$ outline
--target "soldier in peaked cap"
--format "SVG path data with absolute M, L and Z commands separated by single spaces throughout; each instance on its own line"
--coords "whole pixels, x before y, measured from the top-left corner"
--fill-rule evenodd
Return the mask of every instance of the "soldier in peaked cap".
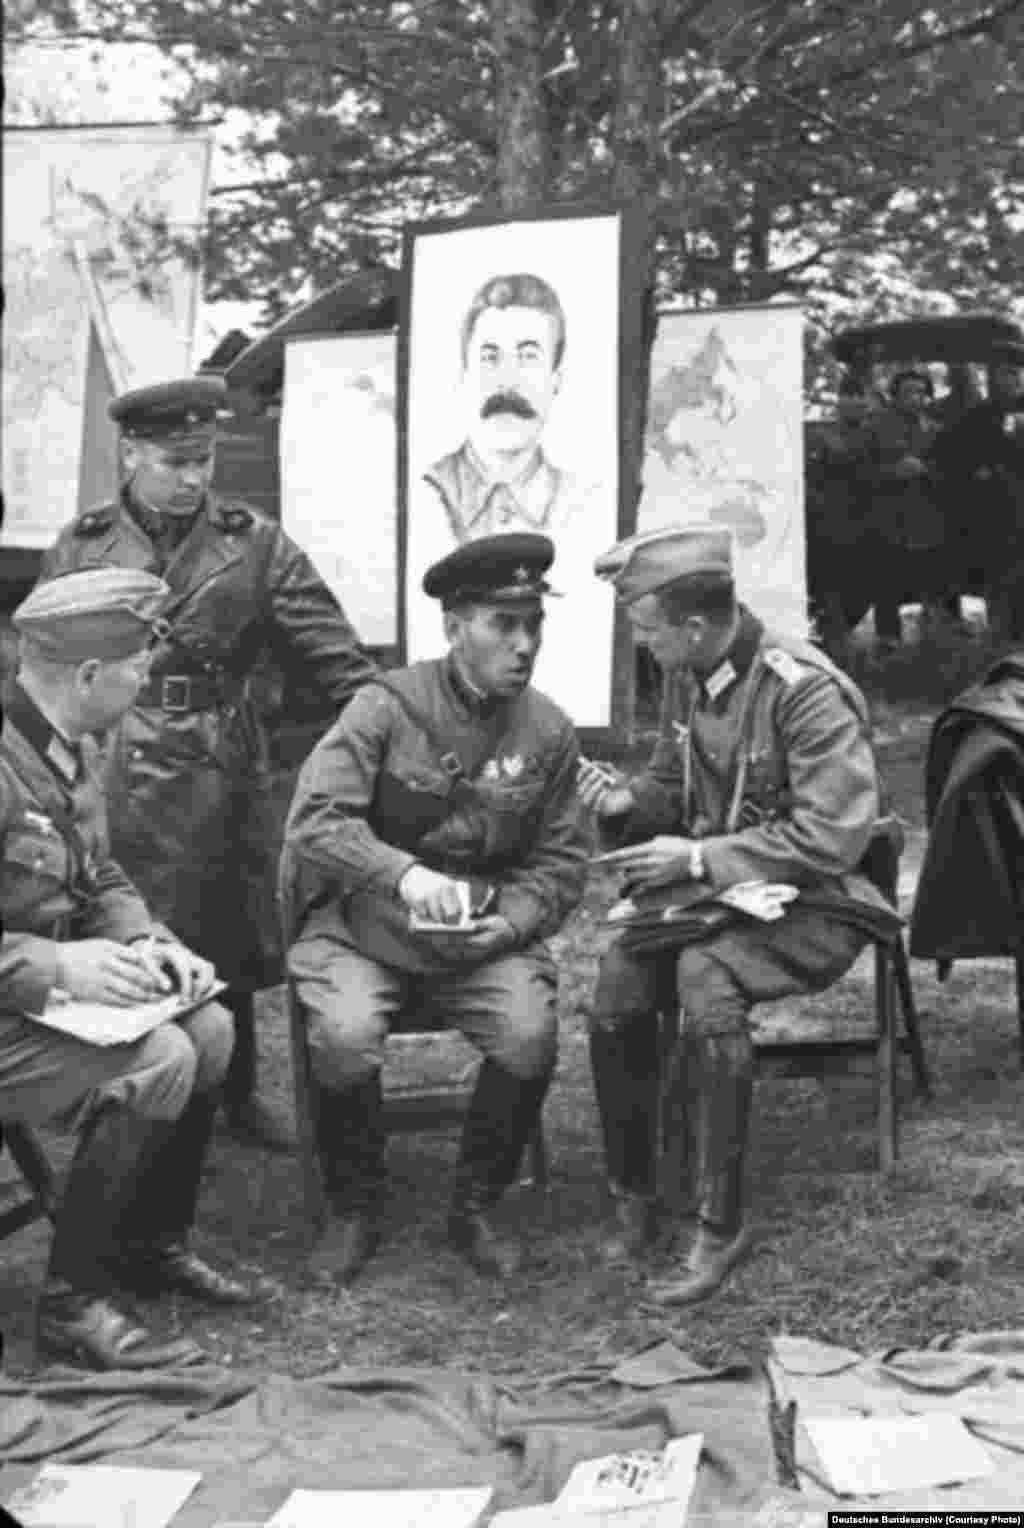
M 597 817 L 605 845 L 622 848 L 619 865 L 635 904 L 652 912 L 748 881 L 786 883 L 802 893 L 776 922 L 725 917 L 705 932 L 642 938 L 642 917 L 626 928 L 602 961 L 593 1008 L 590 1048 L 616 1220 L 604 1248 L 611 1261 L 641 1254 L 652 1234 L 659 1053 L 657 1018 L 670 982 L 683 1014 L 675 1068 L 680 1078 L 696 1232 L 686 1263 L 670 1277 L 647 1286 L 657 1304 L 686 1304 L 712 1293 L 751 1247 L 745 1217 L 744 1172 L 754 1067 L 749 1015 L 756 1002 L 825 987 L 847 970 L 865 941 L 864 924 L 885 915 L 885 900 L 856 869 L 872 837 L 879 792 L 865 702 L 851 681 L 808 643 L 773 634 L 735 597 L 729 531 L 706 525 L 676 526 L 617 545 L 595 564 L 665 674 L 660 735 L 648 768 L 634 778 L 611 778 L 591 765 L 581 769 L 580 795 Z
M 441 605 L 449 653 L 382 676 L 363 689 L 313 752 L 301 773 L 287 823 L 281 878 L 294 936 L 288 959 L 307 1029 L 313 1071 L 319 1091 L 318 1143 L 332 1215 L 313 1265 L 342 1283 L 354 1277 L 376 1246 L 385 1149 L 379 1072 L 390 1024 L 413 1005 L 462 1030 L 484 1054 L 465 1124 L 448 1227 L 450 1240 L 479 1271 L 502 1278 L 517 1265 L 517 1248 L 499 1236 L 489 1214 L 515 1177 L 524 1147 L 535 1130 L 556 1057 L 555 967 L 545 943 L 576 905 L 582 892 L 585 852 L 575 789 L 577 746 L 569 717 L 529 684 L 539 646 L 553 545 L 546 536 L 525 533 L 486 537 L 460 547 L 427 571 L 422 588 Z M 461 919 L 464 886 L 484 916 L 457 932 L 417 931 L 411 919 L 448 925 Z
M 230 1014 L 202 994 L 212 984 L 214 969 L 153 920 L 146 903 L 110 853 L 94 733 L 116 724 L 147 678 L 167 585 L 143 570 L 113 568 L 73 573 L 37 588 L 13 615 L 21 641 L 20 668 L 0 733 L 0 916 L 0 1120 L 40 1125 L 74 1117 L 81 1133 L 58 1215 L 36 1324 L 41 1348 L 108 1368 L 174 1366 L 199 1356 L 194 1342 L 161 1342 L 128 1318 L 111 1297 L 120 1289 L 153 1293 L 174 1289 L 222 1304 L 249 1300 L 248 1289 L 205 1264 L 187 1245 L 218 1088 L 228 1067 L 233 1039 Z M 179 1023 L 164 1023 L 141 1038 L 113 1046 L 89 1043 L 33 1018 L 61 996 L 125 1009 L 171 992 L 175 983 L 196 1007 Z
M 154 648 L 150 675 L 109 749 L 107 779 L 114 852 L 158 916 L 213 963 L 230 988 L 224 999 L 235 1016 L 236 1044 L 224 1091 L 227 1116 L 237 1134 L 273 1146 L 289 1145 L 289 1134 L 253 1092 L 257 1065 L 253 994 L 282 977 L 273 885 L 281 826 L 272 812 L 266 736 L 251 694 L 250 674 L 266 652 L 292 664 L 341 708 L 375 669 L 336 600 L 306 556 L 278 526 L 250 506 L 211 491 L 218 413 L 227 398 L 220 377 L 199 376 L 134 390 L 117 398 L 108 410 L 118 428 L 122 484 L 118 500 L 90 509 L 65 529 L 44 560 L 42 579 L 85 567 L 118 566 L 156 573 L 169 584 L 165 632 Z

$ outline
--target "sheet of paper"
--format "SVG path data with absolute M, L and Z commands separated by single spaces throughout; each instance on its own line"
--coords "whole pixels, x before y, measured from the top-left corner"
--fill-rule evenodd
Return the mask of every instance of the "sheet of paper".
M 984 1446 L 973 1437 L 959 1416 L 951 1413 L 932 1413 L 926 1416 L 902 1417 L 802 1418 L 803 1426 L 820 1459 L 827 1480 L 837 1493 L 862 1496 L 917 1489 L 980 1478 L 994 1473 L 995 1466 Z
M 196 1002 L 184 1001 L 178 993 L 150 1003 L 125 1007 L 73 1000 L 50 1000 L 42 1013 L 30 1015 L 35 1021 L 93 1044 L 104 1046 L 131 1042 L 140 1038 L 163 1023 L 185 1016 L 226 990 L 226 984 L 218 980 Z
M 361 1490 L 357 1491 L 295 1490 L 268 1523 L 265 1528 L 374 1528 L 475 1528 L 494 1494 L 490 1487 L 476 1488 L 427 1490 Z
M 583 1462 L 575 1467 L 556 1501 L 557 1507 L 575 1514 L 645 1506 L 669 1501 L 686 1506 L 694 1486 L 703 1440 L 701 1433 L 673 1440 L 660 1452 L 635 1451 Z
M 45 1464 L 32 1481 L 18 1491 L 6 1505 L 23 1528 L 165 1528 L 202 1479 L 201 1472 L 94 1465 L 80 1466 Z

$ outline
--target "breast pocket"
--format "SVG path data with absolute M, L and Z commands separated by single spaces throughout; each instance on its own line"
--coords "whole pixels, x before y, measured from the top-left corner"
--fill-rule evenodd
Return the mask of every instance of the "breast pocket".
M 788 811 L 790 798 L 783 761 L 773 748 L 752 750 L 748 757 L 741 815 L 741 826 L 747 826 L 782 816 Z
M 422 772 L 396 773 L 384 768 L 378 777 L 370 818 L 376 831 L 390 844 L 414 853 L 424 837 L 435 829 L 450 815 L 452 810 L 447 779 Z
M 520 849 L 526 849 L 535 833 L 543 810 L 545 798 L 545 782 L 543 778 L 534 778 L 515 784 L 475 782 L 490 828 L 487 855 L 503 856 Z
M 0 871 L 1 899 L 6 920 L 15 927 L 26 914 L 60 897 L 69 885 L 69 851 L 57 831 L 45 832 L 28 827 L 15 828 L 7 837 L 3 850 L 3 862 Z

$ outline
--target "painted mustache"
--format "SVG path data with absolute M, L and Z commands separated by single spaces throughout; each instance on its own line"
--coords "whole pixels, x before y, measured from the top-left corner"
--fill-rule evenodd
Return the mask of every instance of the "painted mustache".
M 486 419 L 500 413 L 509 413 L 525 419 L 532 419 L 537 417 L 536 411 L 526 399 L 513 392 L 498 392 L 486 399 L 481 409 L 481 418 Z

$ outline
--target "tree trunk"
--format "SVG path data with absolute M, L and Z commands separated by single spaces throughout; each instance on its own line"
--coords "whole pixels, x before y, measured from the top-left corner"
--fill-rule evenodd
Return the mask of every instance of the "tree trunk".
M 538 208 L 548 194 L 550 177 L 550 153 L 541 79 L 540 31 L 535 0 L 492 0 L 492 38 L 495 51 L 497 78 L 497 198 L 501 212 L 529 211 Z
M 651 350 L 654 334 L 654 282 L 657 224 L 656 216 L 660 154 L 660 131 L 664 113 L 664 86 L 660 53 L 667 0 L 620 0 L 619 74 L 614 131 L 614 197 L 631 212 L 629 279 L 640 287 L 643 319 L 638 334 L 621 336 L 625 363 L 622 368 L 624 395 L 620 449 L 620 537 L 634 533 L 642 483 L 643 452 Z M 619 613 L 614 638 L 612 714 L 613 729 L 631 739 L 635 728 L 635 653 L 631 632 Z

